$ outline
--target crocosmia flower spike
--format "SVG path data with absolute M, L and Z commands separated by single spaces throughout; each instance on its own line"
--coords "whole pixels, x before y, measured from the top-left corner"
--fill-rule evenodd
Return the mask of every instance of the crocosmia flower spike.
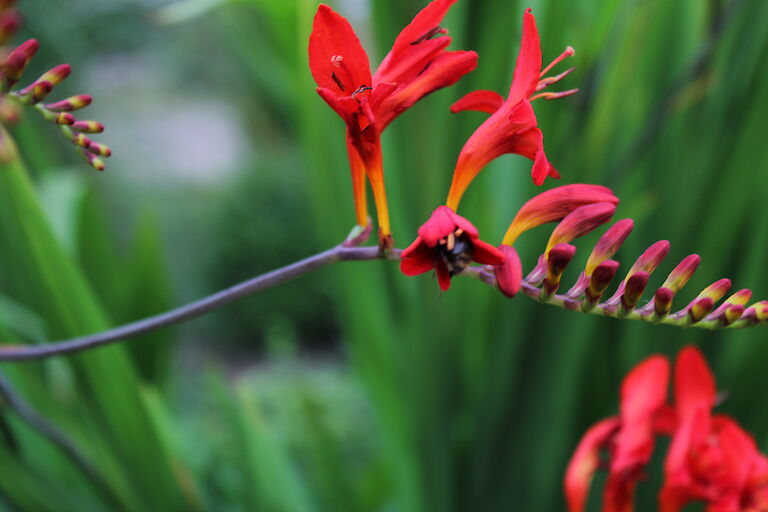
M 476 66 L 477 54 L 467 51 L 445 51 L 452 40 L 440 26 L 441 21 L 455 0 L 434 0 L 415 16 L 411 23 L 399 34 L 390 50 L 375 73 L 371 74 L 368 57 L 348 21 L 325 4 L 320 6 L 315 17 L 309 44 L 309 66 L 318 87 L 317 92 L 339 115 L 346 123 L 346 140 L 351 172 L 357 224 L 363 227 L 368 225 L 365 185 L 366 176 L 371 184 L 377 211 L 381 246 L 391 245 L 391 231 L 384 182 L 380 138 L 382 132 L 390 122 L 424 96 L 436 90 L 453 84 Z
M 454 112 L 473 110 L 492 114 L 472 135 L 462 149 L 456 165 L 451 186 L 446 204 L 455 210 L 468 186 L 481 170 L 491 161 L 504 154 L 515 153 L 533 160 L 532 177 L 535 184 L 541 185 L 548 176 L 560 177 L 548 160 L 544 151 L 542 133 L 538 126 L 531 101 L 538 98 L 553 99 L 576 93 L 576 89 L 555 93 L 540 91 L 557 82 L 570 73 L 571 69 L 552 77 L 545 77 L 546 73 L 564 58 L 575 54 L 571 46 L 542 71 L 542 58 L 539 37 L 533 14 L 529 8 L 524 14 L 522 40 L 511 86 L 506 100 L 495 91 L 481 90 L 472 92 L 455 103 L 450 109 Z
M 80 95 L 50 103 L 44 102 L 56 87 L 69 76 L 71 69 L 68 64 L 62 64 L 54 67 L 26 86 L 17 90 L 16 87 L 23 77 L 24 72 L 39 48 L 38 41 L 30 39 L 5 54 L 2 62 L 0 78 L 0 122 L 7 124 L 17 121 L 22 107 L 30 107 L 37 111 L 44 119 L 59 127 L 60 131 L 75 147 L 88 164 L 101 172 L 105 167 L 103 159 L 111 155 L 111 149 L 106 145 L 93 141 L 89 135 L 103 132 L 104 126 L 97 121 L 76 119 L 72 113 L 89 105 L 93 99 L 87 95 Z M 9 14 L 0 13 L 0 27 Z M 0 29 L 0 39 L 8 36 Z
M 445 206 L 440 206 L 432 214 L 429 220 L 419 228 L 417 239 L 402 252 L 400 267 L 403 273 L 410 276 L 418 275 L 434 269 L 437 275 L 439 286 L 444 291 L 450 288 L 452 276 L 460 273 L 473 261 L 488 265 L 502 265 L 505 261 L 505 255 L 497 248 L 479 239 L 478 231 L 470 222 Z

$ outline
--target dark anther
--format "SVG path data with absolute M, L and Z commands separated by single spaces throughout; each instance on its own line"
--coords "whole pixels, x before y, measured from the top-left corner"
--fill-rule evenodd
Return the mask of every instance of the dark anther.
M 358 94 L 372 89 L 373 88 L 365 85 L 362 85 L 356 90 L 352 93 L 352 97 L 353 97 Z
M 440 33 L 446 32 L 440 27 L 436 26 L 425 33 L 415 40 L 410 43 L 410 45 L 416 45 L 426 40 L 431 38 Z
M 345 90 L 345 89 L 342 82 L 339 79 L 333 71 L 331 75 L 331 76 L 334 81 L 343 93 Z
M 460 229 L 457 230 L 439 241 L 438 252 L 441 259 L 448 269 L 451 276 L 459 274 L 467 267 L 472 260 L 473 254 L 473 246 L 468 236 Z

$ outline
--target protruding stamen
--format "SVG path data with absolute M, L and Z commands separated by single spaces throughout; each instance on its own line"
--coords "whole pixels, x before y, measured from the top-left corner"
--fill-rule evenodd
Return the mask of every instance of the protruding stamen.
M 558 92 L 545 92 L 537 94 L 531 97 L 530 100 L 531 101 L 542 98 L 546 100 L 550 100 L 557 99 L 575 94 L 580 90 L 578 89 L 571 89 L 566 91 Z
M 540 77 L 543 78 L 550 69 L 566 58 L 575 55 L 575 50 L 571 46 L 567 46 L 563 53 L 562 53 L 556 58 L 547 66 L 541 71 Z
M 540 91 L 553 84 L 558 82 L 571 73 L 576 69 L 574 68 L 570 68 L 565 71 L 553 77 L 542 78 L 539 82 L 535 90 L 536 92 Z
M 444 29 L 439 26 L 436 26 L 431 29 L 423 34 L 415 40 L 409 43 L 412 45 L 416 45 L 421 43 L 428 39 L 430 39 L 435 36 L 439 34 L 446 34 L 447 30 Z
M 450 233 L 447 237 L 447 241 L 446 246 L 447 250 L 451 251 L 453 250 L 455 245 L 456 239 L 455 233 Z
M 341 81 L 334 72 L 331 72 L 331 77 L 339 88 L 341 92 L 345 92 L 345 89 L 343 84 Z

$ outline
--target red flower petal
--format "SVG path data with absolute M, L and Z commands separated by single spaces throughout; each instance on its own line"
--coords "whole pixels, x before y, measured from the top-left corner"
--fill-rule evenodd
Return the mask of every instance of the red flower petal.
M 633 472 L 649 461 L 654 444 L 653 423 L 655 413 L 661 409 L 666 401 L 670 370 L 668 361 L 664 356 L 656 355 L 648 358 L 633 369 L 623 380 L 621 391 L 620 415 L 622 422 L 622 427 L 616 437 L 616 448 L 611 463 L 611 473 Z
M 506 296 L 510 298 L 514 297 L 520 289 L 522 278 L 522 265 L 516 249 L 507 245 L 500 245 L 499 248 L 505 257 L 504 263 L 495 267 L 494 272 L 498 288 Z
M 702 354 L 696 347 L 687 346 L 678 355 L 675 368 L 675 397 L 676 407 L 679 417 L 679 421 L 684 421 L 703 405 L 708 411 L 714 404 L 716 391 L 714 378 Z
M 415 276 L 427 272 L 435 267 L 434 253 L 433 249 L 424 244 L 421 238 L 419 236 L 413 243 L 401 253 L 400 271 L 404 274 L 410 276 Z
M 406 53 L 412 52 L 414 48 L 425 42 L 430 40 L 428 35 L 439 26 L 447 12 L 457 0 L 434 0 L 421 10 L 405 28 L 400 33 L 395 40 L 392 49 L 387 57 L 395 60 Z
M 520 49 L 509 94 L 507 101 L 514 103 L 530 96 L 534 93 L 539 80 L 542 67 L 542 57 L 539 37 L 534 17 L 530 8 L 525 11 L 523 18 L 523 28 Z
M 601 421 L 589 429 L 582 438 L 568 465 L 564 481 L 565 493 L 569 512 L 582 512 L 585 507 L 592 478 L 600 463 L 600 452 L 608 443 L 620 426 L 620 420 L 616 418 L 610 418 Z
M 452 113 L 457 113 L 463 111 L 478 111 L 492 114 L 498 110 L 504 104 L 504 98 L 496 92 L 488 90 L 477 90 L 467 94 L 453 104 L 450 108 Z
M 502 243 L 506 245 L 512 245 L 521 233 L 546 223 L 560 221 L 577 208 L 589 204 L 603 202 L 618 204 L 619 200 L 610 189 L 602 186 L 581 184 L 572 184 L 553 188 L 533 197 L 522 206 L 511 223 Z
M 475 69 L 477 62 L 477 53 L 469 51 L 457 51 L 453 52 L 444 52 L 429 62 L 425 70 L 422 65 L 414 77 L 398 84 L 398 88 L 377 106 L 376 115 L 379 122 L 379 130 L 383 130 L 394 118 L 425 96 L 439 89 L 453 85 L 464 75 Z
M 462 217 L 446 206 L 440 206 L 434 210 L 429 219 L 418 230 L 419 235 L 429 247 L 433 247 L 437 244 L 439 240 L 454 232 L 458 228 L 464 230 L 470 238 L 474 240 L 478 237 L 478 233 L 476 229 L 469 221 Z
M 326 5 L 320 4 L 314 18 L 312 31 L 309 42 L 309 63 L 313 78 L 319 87 L 328 89 L 340 96 L 348 96 L 352 94 L 362 85 L 371 86 L 370 68 L 367 55 L 348 21 Z
M 491 265 L 495 266 L 504 264 L 506 259 L 505 254 L 499 249 L 479 239 L 473 239 L 473 246 L 474 250 L 473 255 L 473 260 L 481 264 Z
M 449 271 L 443 262 L 439 262 L 436 266 L 436 272 L 439 285 L 442 291 L 446 291 L 450 288 L 451 284 L 451 277 Z

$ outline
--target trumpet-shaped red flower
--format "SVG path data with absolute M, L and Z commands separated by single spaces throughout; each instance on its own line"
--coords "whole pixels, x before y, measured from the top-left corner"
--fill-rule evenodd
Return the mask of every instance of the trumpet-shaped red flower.
M 357 222 L 361 226 L 367 226 L 367 210 L 364 180 L 366 175 L 372 186 L 378 217 L 381 237 L 390 237 L 390 228 L 381 157 L 380 134 L 391 121 L 421 98 L 438 89 L 451 85 L 476 67 L 477 55 L 473 52 L 445 50 L 452 40 L 439 25 L 450 7 L 457 0 L 434 0 L 415 16 L 411 23 L 398 35 L 391 50 L 373 75 L 370 70 L 368 57 L 348 21 L 325 4 L 320 6 L 315 17 L 309 43 L 309 63 L 312 74 L 318 86 L 317 92 L 342 118 L 346 124 L 347 147 L 351 170 Z
M 429 220 L 419 228 L 416 240 L 402 252 L 400 268 L 403 273 L 410 276 L 420 275 L 435 268 L 440 288 L 444 291 L 449 290 L 452 276 L 462 272 L 472 261 L 489 265 L 503 265 L 506 256 L 497 248 L 479 239 L 478 231 L 469 221 L 446 206 L 441 206 L 434 210 Z
M 651 458 L 654 442 L 654 425 L 664 416 L 670 365 L 665 357 L 657 355 L 647 359 L 629 373 L 622 384 L 619 417 L 601 421 L 585 434 L 568 466 L 565 479 L 565 490 L 569 512 L 580 512 L 584 509 L 592 476 L 599 465 L 600 451 L 609 452 L 609 475 L 604 492 L 604 511 L 621 512 L 632 510 L 632 501 L 635 487 L 642 475 L 642 470 Z
M 492 114 L 473 134 L 465 144 L 458 158 L 446 204 L 455 210 L 467 187 L 480 171 L 492 160 L 504 154 L 515 153 L 533 160 L 532 177 L 535 184 L 541 185 L 547 176 L 560 177 L 547 158 L 543 146 L 543 135 L 538 125 L 531 101 L 537 98 L 553 99 L 576 93 L 575 89 L 557 93 L 536 93 L 555 83 L 572 71 L 568 70 L 556 76 L 545 78 L 545 74 L 556 64 L 566 57 L 574 54 L 574 50 L 570 47 L 543 70 L 540 43 L 534 17 L 529 9 L 524 13 L 521 45 L 510 90 L 506 100 L 495 91 L 481 90 L 470 93 L 451 106 L 452 113 L 471 109 Z

